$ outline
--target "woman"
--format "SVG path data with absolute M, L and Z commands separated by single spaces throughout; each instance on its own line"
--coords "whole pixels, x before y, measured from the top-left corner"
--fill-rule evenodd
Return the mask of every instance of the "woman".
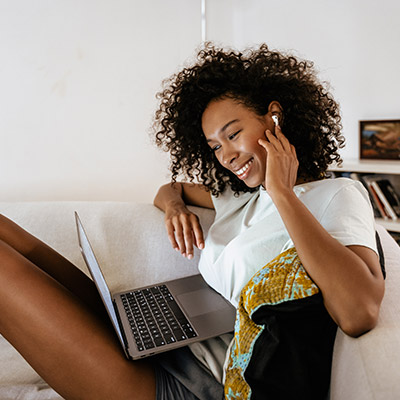
M 238 307 L 242 289 L 258 270 L 287 249 L 295 248 L 305 270 L 322 294 L 324 306 L 332 319 L 348 335 L 356 337 L 375 327 L 384 290 L 383 277 L 376 248 L 373 214 L 366 191 L 359 183 L 346 179 L 325 179 L 328 166 L 334 161 L 340 161 L 338 150 L 343 144 L 338 106 L 331 96 L 317 80 L 311 64 L 270 50 L 264 45 L 244 53 L 227 52 L 209 47 L 200 52 L 196 64 L 173 76 L 160 96 L 161 104 L 157 117 L 158 127 L 157 144 L 171 153 L 172 183 L 162 186 L 153 203 L 165 212 L 166 227 L 172 246 L 188 258 L 192 258 L 194 245 L 202 250 L 199 269 L 206 281 Z M 187 208 L 188 204 L 216 209 L 216 217 L 205 242 L 198 218 Z M 178 183 L 175 178 L 182 173 L 193 183 Z
M 161 188 L 154 203 L 165 211 L 167 229 L 172 245 L 188 258 L 192 258 L 194 245 L 203 250 L 200 268 L 208 282 L 236 304 L 241 289 L 256 271 L 283 249 L 294 245 L 308 274 L 321 290 L 326 309 L 339 326 L 349 335 L 358 336 L 375 326 L 384 288 L 375 245 L 372 213 L 364 192 L 359 186 L 348 181 L 336 185 L 322 179 L 330 162 L 338 159 L 337 146 L 341 144 L 339 117 L 336 104 L 325 90 L 316 81 L 310 64 L 268 50 L 266 46 L 245 54 L 215 50 L 210 47 L 200 52 L 197 63 L 171 78 L 170 84 L 160 95 L 162 99 L 156 118 L 159 128 L 157 141 L 171 151 L 173 182 Z M 50 385 L 66 399 L 210 399 L 223 397 L 221 373 L 229 338 L 223 337 L 186 349 L 141 361 L 132 362 L 125 359 L 92 281 L 62 256 L 6 218 L 0 217 L 0 332 Z M 339 197 L 346 201 L 346 220 L 339 214 L 324 220 L 322 215 L 315 216 L 303 203 L 311 196 L 326 210 Z M 196 216 L 186 208 L 188 203 L 217 209 L 217 216 L 206 242 Z M 271 227 L 265 234 L 267 245 L 257 236 L 242 238 L 240 233 L 253 233 L 252 226 Z M 176 183 L 176 178 L 181 171 L 201 184 Z M 353 227 L 355 220 L 357 229 L 332 232 L 323 225 Z M 259 224 L 260 214 L 268 218 L 269 223 Z M 272 118 L 275 114 L 280 122 L 276 128 Z

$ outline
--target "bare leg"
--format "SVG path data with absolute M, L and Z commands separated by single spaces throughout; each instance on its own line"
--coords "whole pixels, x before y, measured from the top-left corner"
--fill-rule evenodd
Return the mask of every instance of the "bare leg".
M 91 300 L 86 305 L 80 300 L 79 292 L 84 295 L 86 277 L 78 281 L 80 288 L 76 294 L 72 281 L 69 282 L 70 287 L 66 288 L 51 275 L 57 275 L 47 263 L 53 259 L 58 266 L 66 260 L 44 247 L 28 234 L 4 220 L 0 220 L 0 331 L 46 381 L 66 399 L 155 399 L 155 386 L 154 373 L 151 365 L 145 362 L 132 362 L 125 359 L 114 333 L 102 315 L 98 316 L 93 310 L 99 300 Z M 67 282 L 73 275 L 80 276 L 71 266 L 71 270 L 67 275 Z M 4 242 L 2 235 L 7 234 L 11 226 L 16 237 L 10 234 Z M 39 268 L 32 260 L 43 263 Z M 32 242 L 38 246 L 31 247 Z M 93 284 L 89 281 L 89 287 Z
M 21 254 L 60 283 L 97 312 L 104 315 L 108 320 L 108 317 L 93 281 L 84 273 L 68 260 L 46 244 L 27 232 L 21 227 L 1 214 L 0 217 L 0 239 L 12 247 Z

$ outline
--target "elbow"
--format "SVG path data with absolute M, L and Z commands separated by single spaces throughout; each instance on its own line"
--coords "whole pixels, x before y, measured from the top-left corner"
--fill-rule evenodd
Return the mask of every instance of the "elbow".
M 355 338 L 359 337 L 375 328 L 378 322 L 381 304 L 384 296 L 385 288 L 383 279 L 380 279 L 378 285 L 367 291 L 360 291 L 352 296 L 347 298 L 341 309 L 336 309 L 337 311 L 335 320 L 343 332 L 348 335 Z
M 344 333 L 354 338 L 359 337 L 373 329 L 377 325 L 379 314 L 380 305 L 373 305 L 369 307 L 365 307 L 360 309 L 350 317 L 345 320 L 340 322 L 339 326 Z

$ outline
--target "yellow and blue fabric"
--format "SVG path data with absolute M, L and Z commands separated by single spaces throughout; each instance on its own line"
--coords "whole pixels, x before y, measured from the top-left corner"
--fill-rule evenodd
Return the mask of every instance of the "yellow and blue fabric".
M 234 340 L 226 373 L 225 386 L 225 398 L 229 400 L 238 399 L 323 399 L 329 387 L 331 358 L 336 330 L 336 326 L 325 309 L 320 292 L 303 267 L 295 249 L 291 248 L 278 256 L 258 271 L 242 290 L 236 318 Z

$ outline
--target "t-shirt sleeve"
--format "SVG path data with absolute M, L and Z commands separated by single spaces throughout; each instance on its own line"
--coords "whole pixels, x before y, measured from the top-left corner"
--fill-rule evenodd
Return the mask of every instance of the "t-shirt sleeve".
M 326 230 L 344 246 L 357 245 L 365 246 L 372 249 L 377 253 L 377 247 L 375 235 L 375 224 L 373 210 L 369 198 L 368 193 L 361 183 L 356 181 L 343 187 L 332 197 L 325 210 L 321 219 L 321 223 Z

